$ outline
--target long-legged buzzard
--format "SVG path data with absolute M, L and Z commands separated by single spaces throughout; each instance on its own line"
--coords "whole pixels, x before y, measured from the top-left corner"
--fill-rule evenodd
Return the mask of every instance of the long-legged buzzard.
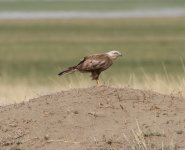
M 122 56 L 122 54 L 118 51 L 117 51 L 114 50 L 109 52 L 101 54 L 96 54 L 84 57 L 77 65 L 70 67 L 67 69 L 63 71 L 58 74 L 60 76 L 66 74 L 72 73 L 78 71 L 84 73 L 88 72 L 91 73 L 92 80 L 96 80 L 98 86 L 99 84 L 99 77 L 100 73 L 108 68 L 113 64 L 113 60 L 114 60 L 120 56 Z

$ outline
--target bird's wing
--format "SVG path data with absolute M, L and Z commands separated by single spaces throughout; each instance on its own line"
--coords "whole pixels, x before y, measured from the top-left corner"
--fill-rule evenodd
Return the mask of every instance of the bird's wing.
M 111 66 L 112 65 L 112 61 L 108 56 L 104 54 L 99 54 L 101 55 L 93 55 L 85 57 L 84 58 L 81 62 L 77 65 L 79 70 L 82 71 L 90 71 L 97 70 L 99 69 L 104 70 Z

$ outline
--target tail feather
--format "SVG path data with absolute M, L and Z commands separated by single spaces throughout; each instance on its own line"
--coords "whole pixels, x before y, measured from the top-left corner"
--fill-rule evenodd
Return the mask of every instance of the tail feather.
M 69 68 L 63 71 L 58 74 L 60 76 L 65 74 L 69 74 L 74 72 L 77 71 L 76 67 L 69 67 Z

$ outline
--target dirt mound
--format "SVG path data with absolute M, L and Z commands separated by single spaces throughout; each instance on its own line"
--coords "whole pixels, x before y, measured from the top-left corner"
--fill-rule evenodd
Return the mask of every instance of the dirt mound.
M 102 86 L 100 87 L 94 87 L 83 89 L 75 89 L 68 91 L 63 91 L 55 94 L 43 96 L 42 97 L 18 104 L 11 105 L 0 108 L 0 149 L 3 150 L 84 150 L 119 150 L 138 149 L 139 150 L 143 148 L 160 149 L 185 149 L 185 99 L 172 96 L 164 95 L 149 91 L 145 91 L 125 88 L 119 89 Z

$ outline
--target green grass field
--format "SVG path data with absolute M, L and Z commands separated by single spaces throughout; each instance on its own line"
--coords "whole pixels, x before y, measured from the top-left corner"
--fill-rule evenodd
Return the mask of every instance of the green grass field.
M 145 9 L 149 9 L 172 8 L 176 8 L 178 7 L 185 8 L 185 1 L 181 0 L 94 0 L 55 0 L 51 1 L 43 0 L 16 0 L 10 1 L 12 0 L 8 0 L 6 1 L 0 1 L 0 11 L 60 11 L 58 10 L 67 11 L 106 11 L 115 10 L 119 11 L 124 10 Z
M 83 85 L 91 85 L 96 83 L 90 81 L 89 76 L 79 74 L 64 76 L 60 78 L 57 75 L 61 70 L 67 67 L 78 63 L 83 56 L 92 54 L 105 52 L 114 49 L 120 50 L 124 56 L 116 61 L 114 65 L 108 70 L 102 73 L 101 80 L 107 84 L 113 85 L 114 81 L 122 86 L 131 85 L 137 85 L 142 88 L 145 87 L 154 89 L 162 92 L 161 88 L 165 91 L 169 91 L 174 89 L 179 90 L 184 89 L 185 84 L 185 80 L 184 76 L 185 72 L 185 18 L 140 18 L 136 19 L 95 19 L 85 20 L 81 19 L 71 20 L 10 20 L 0 20 L 0 74 L 1 90 L 0 95 L 6 99 L 25 99 L 23 96 L 20 98 L 21 92 L 25 97 L 31 93 L 41 86 L 45 88 L 49 88 L 51 92 L 55 89 L 61 89 L 67 87 L 86 87 Z M 16 89 L 18 97 L 15 96 Z M 13 95 L 8 91 L 12 91 Z
M 55 78 L 57 74 L 60 70 L 79 62 L 82 57 L 89 54 L 105 52 L 114 49 L 120 50 L 125 56 L 118 60 L 112 68 L 104 73 L 108 78 L 112 75 L 128 76 L 131 74 L 141 75 L 145 72 L 152 75 L 157 74 L 165 75 L 165 71 L 172 75 L 184 73 L 182 61 L 185 59 L 185 23 L 184 18 L 162 18 L 160 19 L 128 19 L 88 20 L 63 20 L 23 21 L 0 21 L 0 42 L 1 46 L 0 51 L 0 61 L 1 78 L 33 78 L 38 81 L 48 82 L 46 78 L 50 77 Z

